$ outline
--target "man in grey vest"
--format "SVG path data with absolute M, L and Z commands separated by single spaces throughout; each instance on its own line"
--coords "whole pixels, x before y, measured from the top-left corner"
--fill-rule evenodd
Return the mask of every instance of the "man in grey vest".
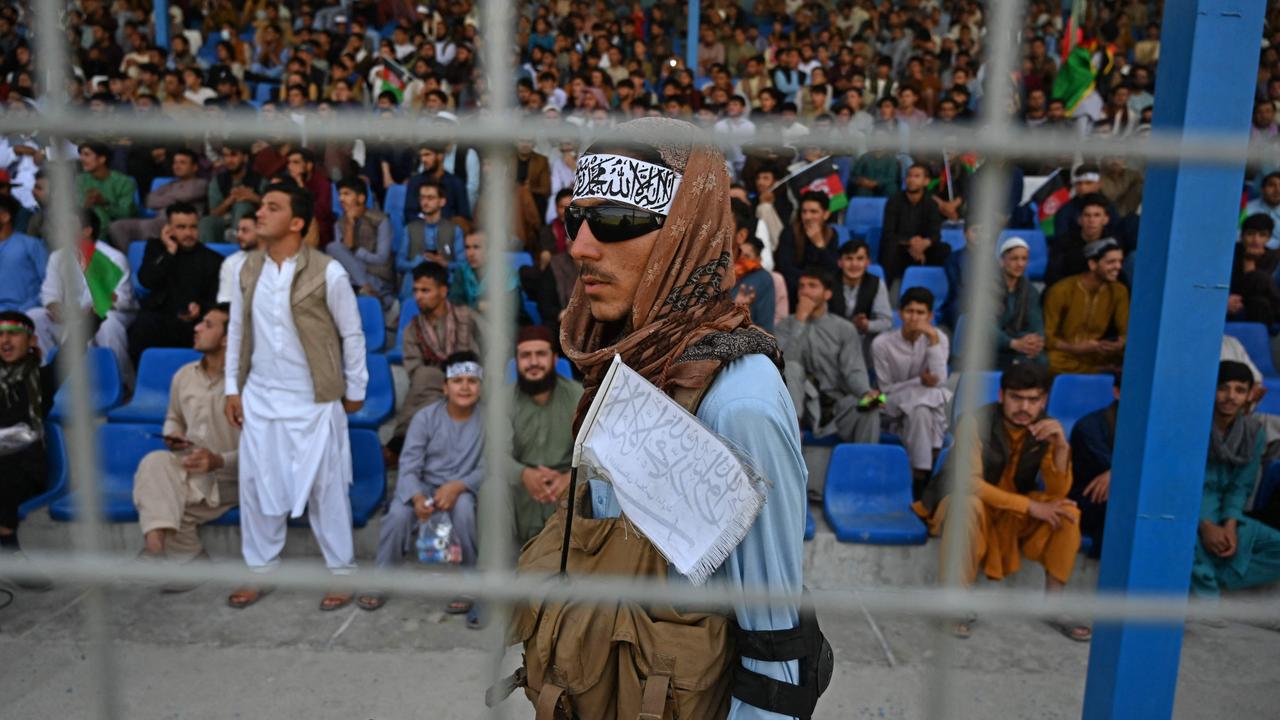
M 412 270 L 423 261 L 434 262 L 448 269 L 464 261 L 464 234 L 462 228 L 444 215 L 447 202 L 443 189 L 438 181 L 429 179 L 421 182 L 416 199 L 420 212 L 406 226 L 406 240 L 396 258 L 396 269 L 403 277 L 399 298 L 403 301 L 413 298 Z
M 304 507 L 328 568 L 337 575 L 355 571 L 349 486 L 353 476 L 346 414 L 362 407 L 368 381 L 364 338 L 350 277 L 339 263 L 302 242 L 312 218 L 312 196 L 294 183 L 283 182 L 265 191 L 256 219 L 261 248 L 248 256 L 240 273 L 240 293 L 233 295 L 226 364 L 226 413 L 231 423 L 241 429 L 240 468 L 242 550 L 249 567 L 266 574 L 277 565 L 286 539 L 287 519 L 300 517 Z M 227 600 L 232 607 L 243 608 L 254 603 L 266 593 L 266 588 L 238 588 Z M 321 610 L 336 610 L 351 602 L 351 594 L 330 592 L 320 603 Z

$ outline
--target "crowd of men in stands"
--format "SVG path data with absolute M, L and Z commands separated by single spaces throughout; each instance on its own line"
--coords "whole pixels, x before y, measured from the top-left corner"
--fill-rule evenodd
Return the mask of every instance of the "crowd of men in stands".
M 490 178 L 477 149 L 454 143 L 303 143 L 275 137 L 244 145 L 201 136 L 179 144 L 124 140 L 55 148 L 34 134 L 0 141 L 0 384 L 0 424 L 40 423 L 54 391 L 49 361 L 62 344 L 70 312 L 87 317 L 91 344 L 110 349 L 128 388 L 147 348 L 194 346 L 204 357 L 174 376 L 165 432 L 169 450 L 144 459 L 134 488 L 148 557 L 188 562 L 202 553 L 194 528 L 244 501 L 237 419 L 210 410 L 244 388 L 231 380 L 243 359 L 227 355 L 247 277 L 259 272 L 274 211 L 266 196 L 309 197 L 295 232 L 348 295 L 377 298 L 389 330 L 399 335 L 409 387 L 385 456 L 401 473 L 381 529 L 377 565 L 400 563 L 421 520 L 449 511 L 467 563 L 475 560 L 475 492 L 483 479 L 481 397 L 502 384 L 479 370 L 486 250 L 529 253 L 510 289 L 518 309 L 512 417 L 516 538 L 532 538 L 566 487 L 570 419 L 582 388 L 554 372 L 560 321 L 577 277 L 567 216 L 579 145 L 523 139 L 514 144 L 514 179 Z M 760 0 L 750 12 L 727 0 L 706 1 L 694 68 L 683 61 L 684 8 L 669 1 L 612 8 L 599 1 L 521 2 L 516 37 L 518 112 L 589 129 L 648 114 L 683 117 L 736 143 L 726 149 L 737 229 L 734 298 L 780 340 L 799 424 L 815 436 L 869 444 L 892 432 L 908 451 L 918 510 L 936 532 L 946 518 L 946 500 L 936 496 L 939 455 L 952 434 L 951 348 L 969 263 L 986 261 L 943 239 L 945 229 L 990 232 L 967 223 L 983 159 L 971 153 L 907 154 L 907 142 L 921 128 L 964 135 L 985 94 L 984 11 L 980 3 Z M 999 579 L 1017 569 L 1019 552 L 1045 565 L 1050 590 L 1068 580 L 1083 530 L 1100 550 L 1116 407 L 1081 421 L 1069 438 L 1043 411 L 1051 377 L 1065 373 L 1117 373 L 1123 361 L 1142 198 L 1142 169 L 1118 158 L 1063 158 L 1014 166 L 1005 227 L 1047 234 L 1047 252 L 1013 232 L 1000 241 L 993 368 L 1004 371 L 999 402 L 975 418 L 982 439 L 969 572 Z M 411 116 L 446 126 L 485 106 L 492 89 L 483 83 L 475 2 L 171 2 L 172 36 L 163 47 L 140 3 L 84 1 L 67 14 L 68 36 L 75 42 L 70 102 L 89 113 L 131 114 L 148 123 L 242 111 L 306 122 L 337 112 Z M 1160 49 L 1157 2 L 1098 3 L 1081 37 L 1065 34 L 1056 2 L 1029 4 L 1013 111 L 1026 128 L 1126 135 L 1148 130 Z M 1280 173 L 1252 168 L 1231 280 L 1229 318 L 1280 325 Z M 1280 439 L 1270 425 L 1241 434 L 1261 378 L 1222 370 L 1209 470 L 1221 492 L 1237 494 L 1262 461 L 1249 442 Z M 9 113 L 38 113 L 41 91 L 33 70 L 30 8 L 10 3 L 0 9 L 0 100 Z M 1253 522 L 1235 495 L 1206 510 L 1196 571 L 1196 592 L 1241 584 L 1222 575 Z M 64 251 L 50 234 L 48 165 L 60 159 L 75 165 L 76 240 Z M 1269 43 L 1262 52 L 1253 134 L 1277 138 L 1280 58 Z M 1094 90 L 1081 97 L 1056 95 L 1071 45 L 1086 39 Z M 516 215 L 510 242 L 487 242 L 475 224 L 484 203 L 511 201 Z M 876 239 L 842 222 L 848 198 L 886 198 Z M 335 572 L 352 566 L 349 532 L 313 516 L 313 531 L 349 537 L 321 544 Z M 947 298 L 902 282 L 911 267 L 942 267 L 951 281 Z M 0 545 L 17 546 L 15 508 L 23 489 L 0 506 Z M 327 596 L 321 607 L 381 607 L 387 596 L 372 589 L 355 597 Z M 787 179 L 824 162 L 840 179 L 820 190 Z M 274 563 L 277 528 L 260 528 L 255 566 Z M 808 137 L 841 138 L 849 150 L 830 154 L 804 143 Z M 32 489 L 42 484 L 42 453 L 24 454 Z M 1029 177 L 1061 184 L 1061 195 L 1025 192 Z M 242 608 L 266 593 L 250 587 L 230 598 Z M 1088 628 L 1063 620 L 1064 635 L 1088 640 Z M 342 367 L 350 400 L 358 370 Z M 1032 260 L 1048 266 L 1042 278 L 1027 275 Z M 449 610 L 472 611 L 470 598 L 457 598 Z M 140 264 L 125 256 L 141 242 Z M 235 244 L 227 258 L 212 246 Z M 1247 402 L 1232 402 L 1242 382 Z

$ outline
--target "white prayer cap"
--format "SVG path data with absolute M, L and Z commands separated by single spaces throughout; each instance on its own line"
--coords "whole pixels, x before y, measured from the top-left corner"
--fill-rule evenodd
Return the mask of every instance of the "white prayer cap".
M 1029 244 L 1022 237 L 1012 236 L 1002 242 L 999 248 L 999 255 L 1002 256 L 1010 250 L 1017 248 L 1022 248 L 1030 251 Z

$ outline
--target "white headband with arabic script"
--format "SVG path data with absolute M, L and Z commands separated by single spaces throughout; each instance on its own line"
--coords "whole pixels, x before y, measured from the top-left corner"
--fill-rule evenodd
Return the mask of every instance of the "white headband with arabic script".
M 481 365 L 475 362 L 468 361 L 451 363 L 446 370 L 446 379 L 450 379 L 462 376 L 471 376 L 482 379 L 483 377 L 483 369 Z
M 673 170 L 640 160 L 623 156 L 607 154 L 581 156 L 577 162 L 573 199 L 600 199 L 625 203 L 646 210 L 668 216 L 681 182 L 681 175 Z

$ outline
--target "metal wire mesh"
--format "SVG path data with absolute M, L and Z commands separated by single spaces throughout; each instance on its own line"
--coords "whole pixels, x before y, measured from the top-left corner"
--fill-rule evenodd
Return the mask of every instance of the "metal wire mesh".
M 70 108 L 65 97 L 69 49 L 60 26 L 60 2 L 37 2 L 38 50 L 46 90 L 40 115 L 0 116 L 0 133 L 44 133 L 53 148 L 63 148 L 66 139 L 119 136 L 165 140 L 204 136 L 235 141 L 265 137 L 352 141 L 374 136 L 390 142 L 450 141 L 483 147 L 488 182 L 514 176 L 512 141 L 531 136 L 550 140 L 627 139 L 625 129 L 583 128 L 514 116 L 506 89 L 514 84 L 508 60 L 514 31 L 513 6 L 503 0 L 482 0 L 489 107 L 485 113 L 448 127 L 404 117 L 339 116 L 326 120 L 308 119 L 304 127 L 287 118 L 201 115 L 180 123 L 151 123 L 142 128 L 129 116 L 89 117 Z M 139 565 L 100 551 L 105 546 L 85 357 L 68 351 L 58 361 L 74 392 L 68 437 L 72 486 L 81 505 L 73 528 L 76 552 L 47 560 L 40 568 L 56 577 L 97 588 L 87 599 L 99 717 L 119 718 L 119 702 L 103 588 L 118 581 L 207 581 L 250 585 L 260 578 L 239 563 L 218 561 L 200 567 Z M 822 613 L 844 618 L 867 610 L 888 615 L 948 618 L 977 612 L 1042 619 L 1068 612 L 1080 617 L 1159 623 L 1214 617 L 1246 621 L 1271 620 L 1275 610 L 1268 604 L 1231 598 L 1210 605 L 1181 596 L 1126 596 L 1072 591 L 1047 597 L 1039 592 L 976 590 L 951 586 L 912 589 L 851 587 L 813 592 L 811 603 Z M 911 152 L 976 151 L 988 159 L 993 171 L 984 173 L 976 193 L 978 227 L 999 228 L 1002 190 L 1008 177 L 1005 162 L 1017 158 L 1105 155 L 1158 162 L 1218 163 L 1280 161 L 1275 149 L 1249 146 L 1238 136 L 1189 137 L 1156 133 L 1144 139 L 1082 138 L 1072 132 L 1028 132 L 1011 126 L 1006 112 L 1012 88 L 1006 83 L 992 82 L 979 124 L 963 138 L 925 128 L 909 137 Z M 691 587 L 581 578 L 549 585 L 541 578 L 515 576 L 510 565 L 514 553 L 506 524 L 490 520 L 481 525 L 479 569 L 452 579 L 446 587 L 420 572 L 375 570 L 340 578 L 320 569 L 286 564 L 273 575 L 273 583 L 287 588 L 356 590 L 373 585 L 391 592 L 442 598 L 464 593 L 495 603 L 493 617 L 502 620 L 510 603 L 532 596 L 608 602 L 623 596 L 635 602 L 667 602 L 726 609 L 734 602 L 765 603 L 781 599 L 777 594 L 749 589 L 738 597 Z M 485 363 L 490 379 L 501 376 L 513 341 L 511 300 L 505 290 L 511 269 L 502 252 L 490 251 L 486 263 L 488 306 Z M 505 440 L 510 407 L 506 394 L 497 391 L 486 398 L 486 463 L 490 471 L 479 500 L 482 517 L 503 518 L 510 489 L 502 480 L 511 461 Z M 1007 0 L 990 3 L 988 78 L 1005 78 L 1014 68 L 1022 4 Z M 51 162 L 51 234 L 64 249 L 73 244 L 72 178 L 66 162 Z M 971 317 L 992 317 L 994 263 L 973 262 L 962 303 Z M 953 689 L 949 680 L 949 643 L 938 642 L 931 675 L 930 716 L 946 717 Z M 961 366 L 966 371 L 990 366 L 993 330 L 989 323 L 968 323 Z M 483 226 L 494 250 L 512 222 L 511 204 L 491 195 L 484 202 Z M 965 552 L 963 523 L 950 523 L 945 575 L 957 579 Z M 495 674 L 504 654 L 506 627 L 495 621 L 490 629 Z M 67 318 L 68 344 L 83 347 L 88 327 L 77 314 Z M 969 409 L 980 395 L 976 373 L 964 371 L 960 393 Z M 848 140 L 815 134 L 805 144 L 832 150 L 848 150 Z M 993 232 L 975 236 L 975 256 L 993 257 Z M 866 139 L 866 150 L 899 149 L 899 139 L 877 136 Z M 965 477 L 971 438 L 960 437 L 959 477 Z M 0 571 L 21 578 L 26 567 L 3 560 Z M 968 494 L 967 484 L 959 483 L 954 492 Z M 742 139 L 716 138 L 726 146 Z

